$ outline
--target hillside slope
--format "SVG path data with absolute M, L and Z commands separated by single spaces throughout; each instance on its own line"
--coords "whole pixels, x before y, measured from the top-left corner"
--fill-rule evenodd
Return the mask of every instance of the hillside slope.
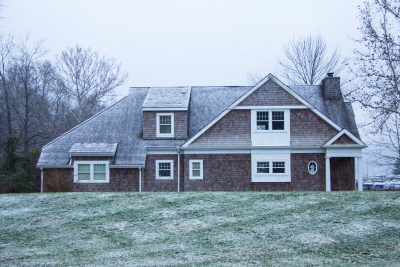
M 69 193 L 0 195 L 0 266 L 19 265 L 67 265 L 71 266 L 86 265 L 104 266 L 127 265 L 149 266 L 172 265 L 216 265 L 220 266 L 265 265 L 348 265 L 356 263 L 363 265 L 400 265 L 400 192 L 340 192 L 262 193 L 258 192 L 236 193 L 186 193 Z

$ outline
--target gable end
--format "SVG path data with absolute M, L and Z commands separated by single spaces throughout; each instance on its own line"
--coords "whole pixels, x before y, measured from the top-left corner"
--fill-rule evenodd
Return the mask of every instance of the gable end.
M 298 105 L 299 106 L 303 106 L 304 104 L 290 94 L 275 82 L 271 79 L 270 79 L 253 92 L 240 103 L 239 102 L 238 106 L 294 106 Z

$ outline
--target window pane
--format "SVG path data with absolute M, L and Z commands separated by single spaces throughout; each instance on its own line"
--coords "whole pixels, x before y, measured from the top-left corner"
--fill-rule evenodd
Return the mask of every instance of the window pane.
M 257 162 L 257 173 L 269 173 L 269 162 Z
M 170 125 L 171 123 L 171 116 L 167 115 L 169 116 L 160 116 L 159 119 L 160 124 L 166 124 Z
M 106 180 L 106 174 L 104 173 L 94 173 L 94 180 Z
M 284 130 L 284 121 L 272 121 L 272 130 Z
M 200 168 L 200 162 L 192 162 L 192 169 L 194 169 L 199 170 Z
M 264 120 L 268 121 L 268 119 L 269 113 L 267 112 L 257 112 L 257 121 L 263 120 L 266 121 Z
M 285 173 L 285 162 L 273 162 L 273 173 Z
M 257 124 L 257 130 L 268 130 L 269 128 L 268 121 L 258 121 Z
M 90 164 L 78 164 L 78 173 L 90 173 Z
M 170 170 L 170 166 L 171 164 L 167 162 L 168 163 L 159 163 L 159 169 L 162 170 Z
M 78 173 L 78 180 L 90 180 L 90 173 Z
M 272 112 L 272 120 L 284 120 L 284 112 L 282 111 L 276 111 Z
M 273 111 L 272 114 L 272 130 L 284 130 L 284 112 L 282 111 Z
M 94 173 L 105 173 L 106 171 L 106 169 L 105 164 L 94 164 Z
M 194 170 L 193 168 L 192 172 L 192 176 L 195 177 L 200 177 L 200 170 Z
M 269 128 L 269 112 L 263 112 L 259 111 L 261 112 L 257 112 L 257 130 L 268 130 Z
M 78 164 L 78 180 L 90 180 L 90 164 Z
M 170 134 L 171 132 L 171 125 L 160 125 L 160 133 L 163 134 Z
M 170 170 L 159 170 L 159 177 L 170 177 L 171 175 Z

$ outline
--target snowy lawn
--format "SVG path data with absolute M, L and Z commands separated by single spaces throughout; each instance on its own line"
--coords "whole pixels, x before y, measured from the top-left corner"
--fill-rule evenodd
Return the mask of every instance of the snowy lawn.
M 263 193 L 259 192 L 227 193 L 186 193 L 64 193 L 0 195 L 0 266 L 41 265 L 95 266 L 136 265 L 142 266 L 181 265 L 239 266 L 246 265 L 294 265 L 352 265 L 356 263 L 362 265 L 400 265 L 400 192 L 339 192 Z

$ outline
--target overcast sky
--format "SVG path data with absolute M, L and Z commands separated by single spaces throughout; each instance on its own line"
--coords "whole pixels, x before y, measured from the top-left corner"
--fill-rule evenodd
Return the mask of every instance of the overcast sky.
M 9 32 L 21 38 L 28 33 L 33 41 L 43 39 L 48 50 L 50 59 L 66 48 L 78 44 L 85 48 L 89 47 L 103 55 L 116 58 L 130 77 L 128 82 L 117 90 L 120 97 L 126 95 L 130 86 L 234 85 L 247 85 L 247 73 L 274 73 L 276 66 L 276 58 L 282 56 L 282 46 L 292 39 L 309 34 L 324 36 L 330 49 L 338 48 L 344 57 L 351 56 L 356 45 L 353 39 L 358 37 L 358 5 L 362 4 L 362 0 L 282 0 L 278 1 L 256 0 L 198 0 L 194 1 L 186 0 L 149 0 L 145 1 L 101 0 L 2 0 L 3 6 L 0 10 L 2 32 Z M 356 110 L 357 122 L 362 121 L 361 114 Z
M 263 1 L 248 0 L 244 1 L 224 0 L 141 1 L 59 0 L 3 0 L 4 6 L 1 11 L 3 32 L 11 32 L 18 36 L 23 36 L 29 32 L 32 40 L 44 39 L 46 47 L 50 50 L 50 55 L 57 54 L 66 48 L 78 44 L 83 47 L 89 47 L 108 57 L 115 57 L 129 75 L 129 79 L 121 93 L 126 95 L 128 86 L 220 85 L 243 85 L 247 83 L 247 72 L 273 73 L 277 58 L 282 54 L 282 46 L 291 39 L 308 34 L 322 34 L 331 48 L 339 48 L 344 56 L 350 55 L 354 47 L 354 42 L 350 39 L 358 34 L 357 6 L 360 1 L 339 0 Z

